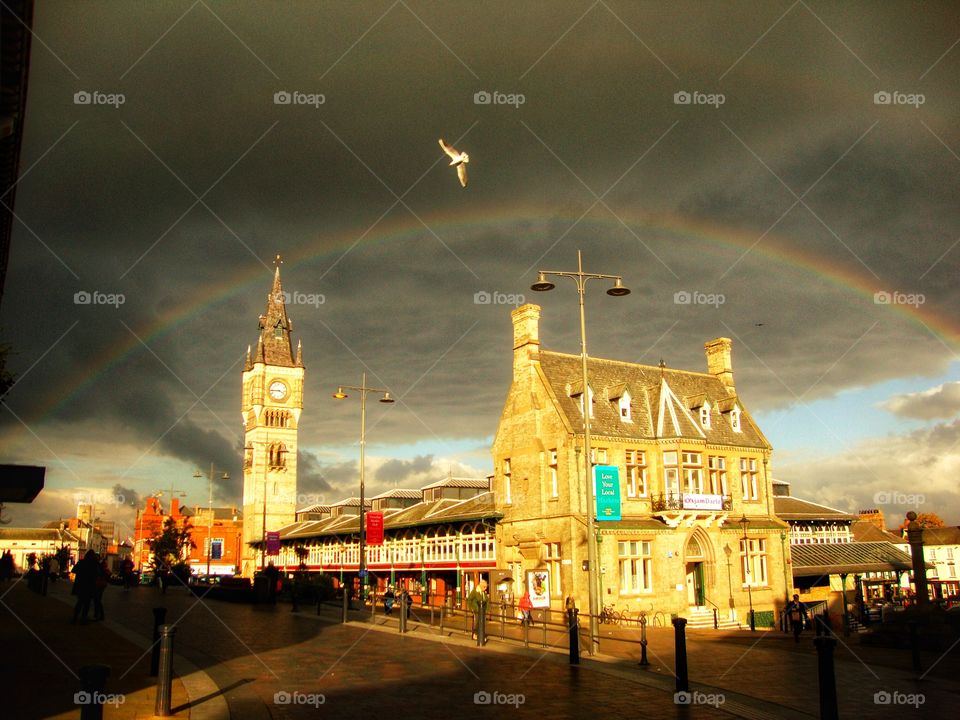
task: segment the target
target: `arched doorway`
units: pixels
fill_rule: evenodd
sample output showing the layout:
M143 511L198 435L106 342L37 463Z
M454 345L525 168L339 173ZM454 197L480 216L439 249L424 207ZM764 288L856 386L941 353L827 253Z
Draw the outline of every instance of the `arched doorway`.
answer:
M697 528L689 537L685 546L684 555L688 606L701 607L706 605L707 566L712 559L711 547L709 539L701 529Z

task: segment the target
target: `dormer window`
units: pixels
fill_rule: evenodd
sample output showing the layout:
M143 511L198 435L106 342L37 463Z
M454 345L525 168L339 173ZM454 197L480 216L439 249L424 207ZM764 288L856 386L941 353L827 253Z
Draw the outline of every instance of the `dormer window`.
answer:
M709 403L705 402L700 409L700 420L701 426L705 429L711 429L711 415L710 413L711 409Z
M624 422L632 423L631 402L631 397L628 391L625 391L618 401L619 412L621 421Z
M735 405L730 412L731 427L734 432L741 432L741 412L738 406Z
M282 339L284 335L284 330L282 322L278 321L274 329L274 336L278 339Z
M588 394L590 406L590 418L594 417L594 394L592 388L588 387ZM579 402L581 414L583 414L583 395L582 391L579 395Z

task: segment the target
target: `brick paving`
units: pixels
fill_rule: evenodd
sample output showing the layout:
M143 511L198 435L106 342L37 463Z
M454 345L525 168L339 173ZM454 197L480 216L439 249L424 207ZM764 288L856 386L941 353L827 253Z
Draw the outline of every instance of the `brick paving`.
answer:
M81 688L78 672L83 665L104 664L111 668L105 690L106 695L122 695L122 702L104 705L104 719L128 719L154 718L156 679L149 676L150 655L144 656L144 649L112 631L104 623L90 622L85 625L71 625L72 605L64 602L69 596L69 583L56 583L47 598L28 591L25 581L0 587L0 706L0 717L16 720L37 718L70 719L79 717L80 711L74 696ZM172 687L172 708L180 708L177 717L189 718L188 697L183 681L175 677Z
M176 652L203 670L219 688L232 718L316 718L320 712L344 718L399 713L424 718L446 718L452 715L567 718L659 716L693 718L732 717L808 718L817 716L816 658L809 635L799 647L780 633L690 631L688 647L691 683L703 694L722 693L726 701L721 707L676 705L673 701L673 628L650 628L650 668L637 667L638 646L614 641L613 637L638 638L637 631L603 626L602 655L571 669L564 652L525 649L517 642L491 640L486 648L478 649L462 631L462 618L441 637L437 629L414 623L408 636L398 635L396 621L354 612L350 625L338 625L333 608L318 619L312 607L292 614L288 605L264 607L198 600L179 587L163 595L145 586L127 594L108 587L107 616L130 631L149 634L152 606L166 605L169 622L177 623ZM935 676L915 685L907 653L841 646L836 655L841 717L873 718L923 716L955 705L960 698L960 684ZM46 622L53 634L104 629L94 626L76 629L66 624L66 607L49 597L33 604L36 624ZM883 691L924 692L925 704L919 708L875 705L873 695ZM177 713L177 717L196 716L210 703L194 697L192 706ZM474 704L477 693L491 693L504 705ZM32 675L17 701L42 687ZM566 648L558 633L547 640ZM135 717L121 709L110 717ZM499 635L499 626L494 622L490 634ZM6 657L6 668L19 665ZM53 608L56 619L43 618ZM71 717L62 713L36 717ZM520 630L508 622L508 633Z

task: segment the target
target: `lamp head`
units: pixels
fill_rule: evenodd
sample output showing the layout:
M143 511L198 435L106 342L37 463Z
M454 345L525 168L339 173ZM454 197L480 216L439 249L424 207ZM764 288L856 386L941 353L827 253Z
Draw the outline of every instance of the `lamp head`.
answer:
M544 272L538 272L538 281L531 285L531 289L538 292L548 291L554 289L555 284L546 279L546 276Z
M339 400L345 399L349 396L344 392L342 387L339 387L336 393L333 394L333 398Z
M628 295L631 291L622 284L622 278L616 277L614 286L607 290L607 294L616 297Z
M192 477L196 479L199 479L203 477L203 474L198 470L196 470L193 475Z
M391 404L395 402L391 395L389 391L385 391L382 398L380 400L381 403Z

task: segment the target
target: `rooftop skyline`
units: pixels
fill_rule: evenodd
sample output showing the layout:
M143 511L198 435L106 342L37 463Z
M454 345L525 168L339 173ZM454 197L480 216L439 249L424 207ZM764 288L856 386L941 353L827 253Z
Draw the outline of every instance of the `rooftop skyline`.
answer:
M17 526L72 513L78 494L123 495L116 519L132 523L134 502L173 483L188 505L206 506L209 464L232 479L214 487L214 505L239 503L241 472L240 376L249 344L255 347L278 252L294 346L301 341L306 380L299 463L301 507L356 495L360 403L330 398L337 386L357 383L363 371L398 402L368 409L367 495L456 475L489 475L490 446L511 376L511 307L526 301L542 305L542 347L567 354L580 350L573 283L541 295L529 290L538 269L573 270L579 248L587 271L620 274L633 294L615 299L587 286L588 344L591 356L705 372L704 341L731 337L736 392L774 449L773 476L792 483L793 494L848 511L879 506L895 526L907 509L935 510L949 523L960 523L960 375L957 270L960 257L960 136L951 112L960 99L955 9L930 4L733 6L556 3L550 8L407 3L263 8L185 3L143 7L107 2L91 6L37 4L10 266L0 312L1 339L13 345L10 367L18 379L0 410L0 460L47 466L46 488L32 506L8 506ZM469 187L460 187L437 138L470 155Z

